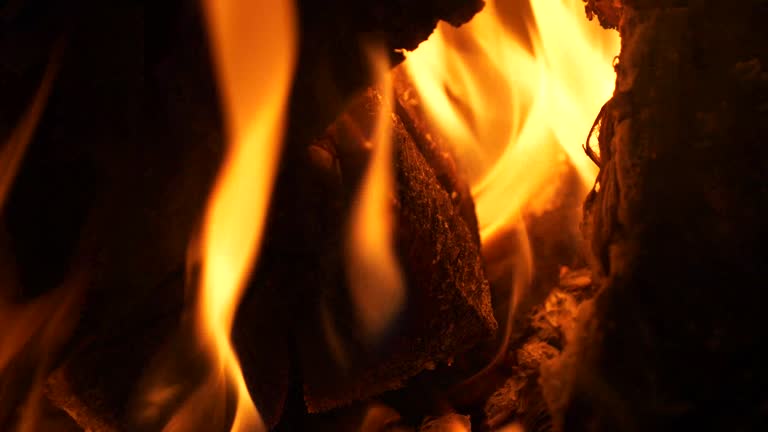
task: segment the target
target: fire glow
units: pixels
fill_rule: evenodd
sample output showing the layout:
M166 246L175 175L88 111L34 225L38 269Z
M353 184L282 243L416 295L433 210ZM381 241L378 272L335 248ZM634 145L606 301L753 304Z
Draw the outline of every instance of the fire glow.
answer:
M403 67L419 95L431 125L446 139L469 177L484 250L510 232L516 232L514 252L499 263L486 262L486 266L514 267L514 277L509 283L509 306L501 343L496 356L476 377L480 377L504 358L522 298L527 294L534 276L534 263L525 221L527 216L539 214L557 205L568 163L574 167L585 191L591 186L598 170L584 154L579 137L587 136L585 125L592 124L604 101L609 99L614 89L615 74L611 60L619 50L620 36L584 19L583 1L577 0L532 0L525 32L509 23L519 11L501 2L487 0L484 9L467 24L457 29L441 23L429 39L408 55ZM514 2L521 10L527 1Z
M482 237L485 241L514 222L524 212L536 213L548 209L566 159L576 167L585 186L591 185L597 174L596 167L584 156L578 137L586 137L585 125L591 125L605 99L609 99L614 87L615 74L611 66L611 58L620 50L618 33L604 31L595 23L584 19L583 3L579 0L533 0L530 5L534 22L527 23L530 43L506 24L515 11L501 8L501 2L487 1L484 9L467 24L457 29L441 23L429 39L408 55L404 67L422 98L431 123L448 139L470 178Z
M519 294L532 279L532 253L522 216L542 212L552 206L566 164L574 166L586 188L595 180L597 170L581 151L581 141L603 102L609 99L615 83L611 60L619 48L619 36L585 20L581 0L531 0L527 38L512 30L499 3L488 0L484 10L458 30L441 22L434 34L408 57L403 65L422 101L431 124L451 145L471 181L481 236L485 245L502 231L519 230L511 312ZM202 417L227 415L226 402L233 394L236 400L234 415L226 426L232 432L262 431L266 428L249 392L230 336L239 302L258 257L283 139L285 117L296 58L296 27L293 1L205 0L203 6L227 133L227 150L203 218L199 241L189 246L200 271L199 280L191 281L197 291L193 306L196 335L211 365L205 379L165 424L164 432L195 430ZM382 90L382 104L371 139L371 157L362 186L351 211L345 246L349 288L365 336L375 342L402 310L406 289L393 246L392 106L393 92L385 50L372 51L373 74ZM20 346L40 330L45 351L59 344L74 323L57 325L76 310L80 288L64 288L23 310L0 303L0 323L15 322L20 329L10 327L20 343L0 348L0 373L7 366ZM0 156L0 210L44 104L53 77L46 75L29 114ZM174 388L159 386L146 394L147 400L170 401ZM32 414L27 414L20 430L33 428ZM40 309L54 315L45 326ZM389 414L371 413L370 423ZM68 285L84 285L75 278Z

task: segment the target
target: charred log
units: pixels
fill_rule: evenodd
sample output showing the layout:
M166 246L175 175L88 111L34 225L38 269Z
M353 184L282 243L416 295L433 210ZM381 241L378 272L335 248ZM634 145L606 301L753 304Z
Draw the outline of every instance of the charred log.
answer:
M316 320L298 331L307 406L310 412L325 410L403 386L407 380L422 371L435 368L437 364L447 362L471 346L493 334L496 324L490 308L490 297L480 258L475 226L468 226L399 119L395 118L392 123L395 148L396 192L396 241L399 260L408 286L406 310L388 339L373 351L362 345L350 307L342 269L337 270L337 282L324 287L319 304L330 308L333 313L332 319L349 357L349 369L340 366L328 348L328 335L318 331L318 322L323 322L322 310L315 305L307 312ZM347 206L354 195L367 158L367 153L359 134L343 122L338 122L329 136L338 150L342 175L346 181L345 191ZM375 90L370 90L346 111L353 124L369 128L380 106Z
M766 188L768 79L765 23L768 15L765 1L731 1L727 7L709 2L680 1L674 7L654 1L622 1L617 25L622 37L616 91L604 109L599 136L601 170L594 189L585 203L585 234L591 245L593 273L600 292L593 305L580 316L578 330L568 342L563 356L548 366L543 385L554 414L556 430L576 431L697 430L757 430L767 425L765 351L766 327L754 325L767 299L761 272L768 261L765 251L768 194Z

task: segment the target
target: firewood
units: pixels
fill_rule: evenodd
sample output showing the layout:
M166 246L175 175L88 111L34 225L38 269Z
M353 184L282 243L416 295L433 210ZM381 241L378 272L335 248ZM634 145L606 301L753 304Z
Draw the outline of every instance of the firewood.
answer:
M727 3L682 1L669 8L668 2L622 0L618 25L622 38L616 90L598 120L600 173L585 206L585 234L591 246L591 266L599 293L592 306L576 317L579 323L560 358L544 373L543 382L557 430L758 430L766 424L765 389L768 385L765 326L757 324L768 299L761 274L766 265L768 202L766 106L768 87L764 24L768 18L765 2L745 0Z
M396 108L405 128L429 163L442 187L446 190L467 226L477 226L478 222L468 180L456 162L456 157L452 149L439 133L429 123L423 110L421 101L402 67L393 69L393 84L397 98ZM474 237L475 242L480 245L479 231Z
M269 222L258 266L249 285L248 291L240 304L233 329L233 340L251 396L258 407L267 426L274 427L280 421L292 387L298 379L298 364L295 354L296 332L304 324L320 325L306 309L315 304L324 287L335 284L339 263L338 240L342 226L340 220L342 213L338 159L331 148L318 139L315 144L307 147L302 155L284 159L282 173L276 184Z
M307 406L310 412L322 411L403 386L409 378L440 363L449 363L454 356L492 335L497 326L491 310L488 284L485 280L476 239L476 226L468 227L399 119L393 115L392 125L395 148L396 194L396 240L398 256L408 287L408 303L396 329L384 345L374 352L359 344L352 315L347 312L342 271L337 271L337 286L329 285L321 297L332 308L333 320L350 358L348 370L339 367L328 348L327 338L319 328L320 310L310 311L317 321L308 320L299 331L299 347ZM359 136L342 128L349 127L339 121L329 134L337 149L348 198L352 198L367 158L367 153ZM381 105L376 90L370 89L347 110L347 115L357 124L369 127Z

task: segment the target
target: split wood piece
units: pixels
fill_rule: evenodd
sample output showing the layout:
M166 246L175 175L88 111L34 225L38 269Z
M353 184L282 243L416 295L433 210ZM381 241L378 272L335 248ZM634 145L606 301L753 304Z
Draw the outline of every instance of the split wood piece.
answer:
M400 263L407 287L407 302L404 312L382 345L370 350L362 344L346 290L343 271L338 272L337 285L328 287L322 296L320 305L309 311L318 321L309 320L299 332L299 347L307 408L312 412L322 411L402 387L409 378L440 363L450 363L451 359L494 334L497 326L491 308L488 284L485 279L476 238L476 226L468 227L398 117L394 114L391 120L396 187L394 207L396 214L395 240ZM379 92L369 88L350 108L329 134L338 151L347 202L354 197L369 156L363 142L381 105ZM330 339L345 351L347 369L338 366L328 347ZM331 338L318 323L322 318L335 329ZM338 220L347 219L344 213Z
M421 99L409 79L406 71L402 66L396 68L392 71L393 85L396 96L396 110L405 128L429 163L442 187L445 189L467 226L478 226L477 216L470 189L470 185L461 167L457 165L455 154L451 148L429 122L424 112ZM473 231L475 243L480 244L479 232Z
M583 186L577 171L572 164L568 163L563 167L563 174L558 180L558 187L553 193L552 208L537 214L526 214L524 221L526 233L531 248L533 271L535 282L531 288L519 298L518 311L523 320L531 307L543 301L551 287L557 285L560 266L582 267L586 265L582 256L584 248L582 236L578 229L581 213L579 206L588 190ZM430 121L425 110L424 102L408 76L403 66L393 69L393 82L397 98L397 109L406 128L423 154L427 155L438 178L450 195L467 224L477 224L475 208L466 174L455 154L458 143L450 143ZM482 250L487 278L491 285L494 310L501 326L507 313L511 290L517 270L511 263L519 252L520 232L515 225L509 224L506 230L500 230L491 238L487 238Z
M515 373L510 376L510 367L516 370L515 361L517 350L535 340L545 340L558 348L562 346L561 335L552 328L532 328L532 318L555 286L564 291L566 286L581 300L592 296L589 272L586 268L576 271L567 270L563 265L580 268L586 266L583 256L584 244L577 225L582 216L578 207L588 190L583 187L575 168L568 166L556 194L556 206L540 214L530 214L525 217L526 234L531 246L534 279L522 293L518 292L516 314L513 320L507 359L500 359L496 367L476 376L476 372L486 367L497 354L503 335L499 332L498 339L474 348L471 355L458 358L451 368L438 369L432 373L441 377L437 380L421 379L410 382L407 387L388 396L390 403L412 419L433 412L448 400L450 404L472 412L482 411L487 399L495 392L500 391L499 384L516 379L524 389L522 398L529 409L524 413L507 404L504 408L489 408L493 413L486 422L485 427L498 428L510 418L516 418L533 427L540 422L537 415L531 414L546 412L546 405L537 382L538 368L526 374ZM468 210L465 214L476 220L473 201L460 165L455 162L454 153L441 134L428 120L423 101L413 86L403 67L398 67L393 72L398 112L406 128L423 154L430 154L441 163L432 166L443 187L454 192L451 196L456 206ZM513 225L508 231L498 233L483 244L483 258L486 275L490 282L494 312L501 328L507 319L512 289L519 269L511 258L519 253L520 233Z
M759 430L768 423L765 401L768 375L765 345L768 329L762 322L768 295L762 274L768 263L766 253L768 209L768 116L768 51L765 44L768 9L763 1L741 0L729 3L678 1L675 8L662 1L623 0L618 27L623 40L617 68L617 89L599 119L600 171L595 188L585 203L585 234L591 246L591 265L599 293L592 306L577 318L579 325L560 359L542 376L556 430L578 431L699 430Z

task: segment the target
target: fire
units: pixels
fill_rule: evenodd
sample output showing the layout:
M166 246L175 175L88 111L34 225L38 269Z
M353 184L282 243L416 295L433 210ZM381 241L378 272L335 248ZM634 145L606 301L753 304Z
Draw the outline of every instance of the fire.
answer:
M5 200L17 173L27 147L32 138L45 107L59 66L60 57L63 50L61 42L54 47L51 57L40 84L30 104L18 125L14 129L10 136L0 149L0 212L2 211Z
M505 354L518 308L532 283L534 262L525 224L526 217L539 214L558 204L558 194L569 164L576 169L586 191L594 182L598 170L582 151L582 144L602 105L612 94L615 81L612 59L621 46L618 33L606 31L585 19L582 0L529 0L511 0L507 2L487 0L486 8L459 30L443 24L413 53L408 54L403 66L419 95L429 120L454 148L454 152L469 175L484 251L492 249L489 245L506 238L501 234L514 232L516 253L499 263L485 263L497 267L514 266L514 277L510 282L509 306L502 342L496 357L476 378L491 369ZM519 425L510 425L508 430L520 430Z
M63 283L38 297L23 303L14 302L14 293L23 291L13 269L14 259L2 249L3 233L0 231L0 330L0 406L16 403L15 396L23 395L23 402L18 409L18 417L15 426L5 425L7 429L22 432L39 430L44 387L47 375L55 365L57 354L74 329L87 279L83 268L73 268ZM37 90L19 122L0 148L0 215L2 215L5 203L20 167L27 148L33 137L44 111L56 77L64 50L64 43L61 39L52 49L49 61Z
M443 25L415 51L408 55L404 66L421 97L431 121L455 148L470 177L483 241L519 221L521 214L541 212L552 205L560 176L568 161L577 169L585 185L590 186L598 173L590 160L583 155L580 141L588 132L584 127L591 124L605 100L609 99L614 87L615 75L610 62L619 49L619 34L605 31L585 19L582 0L531 0L527 31L513 28L509 24L524 8L516 1L516 10L500 1L488 1L485 9L459 30Z
M404 283L394 250L392 233L393 227L392 207L394 182L392 168L392 143L391 139L393 90L386 51L371 47L370 52L373 74L380 86L381 103L371 140L367 143L372 147L372 154L358 195L352 208L346 250L350 294L357 310L364 336L370 341L376 340L388 327L403 305L405 293Z
M295 60L296 45L295 16L292 2L209 0L203 2L226 123L228 138L228 151L208 203L203 225L199 252L201 263L197 317L200 337L215 365L207 381L167 425L166 430L191 430L195 418L207 415L204 403L225 400L228 390L234 390L237 398L235 417L231 427L232 432L265 430L261 417L249 394L239 361L230 341L230 333L238 303L259 249L281 147L285 116Z
M32 379L28 386L22 386L25 393L24 402L19 408L19 420L15 429L7 428L20 432L30 432L39 430L40 413L46 378L56 363L56 355L70 336L77 322L75 318L79 312L84 289L87 284L87 278L82 268L74 271L64 283L30 302L23 304L11 303L0 297L0 328L4 329L0 342L0 404L13 403L14 391L18 391L20 381L24 379ZM6 274L0 273L4 284L10 283ZM32 364L31 374L27 375L26 371ZM6 284L3 289L11 288Z

